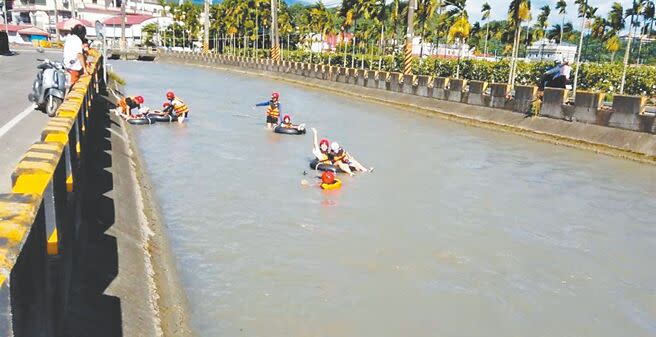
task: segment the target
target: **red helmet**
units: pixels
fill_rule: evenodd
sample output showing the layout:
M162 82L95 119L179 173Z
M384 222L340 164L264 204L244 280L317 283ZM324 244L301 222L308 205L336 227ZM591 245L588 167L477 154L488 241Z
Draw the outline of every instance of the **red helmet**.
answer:
M175 94L172 91L168 91L166 94L167 99L171 100L175 98Z
M330 146L330 144L329 140L325 139L322 139L319 144L320 149L321 147L321 146L325 144L328 150Z
M144 98L141 96L137 96L136 95L135 100L138 104L143 104L144 102Z
M291 117L287 114L285 115L284 115L282 120L283 120L284 123L286 120L289 120L289 123L291 123Z
M165 108L169 107L171 104L168 102L164 102L162 106Z
M278 100L280 95L278 94L280 93L274 92L273 92L271 96L272 98Z
M333 184L335 181L335 177L333 172L329 171L324 171L322 174L321 179L324 184Z

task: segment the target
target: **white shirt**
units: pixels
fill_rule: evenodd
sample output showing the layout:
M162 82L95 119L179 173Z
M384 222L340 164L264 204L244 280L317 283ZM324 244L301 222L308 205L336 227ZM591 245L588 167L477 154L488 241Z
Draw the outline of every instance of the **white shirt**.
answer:
M569 80L571 71L571 67L568 65L562 65L560 69L560 73L559 76L563 76L568 80Z
M83 45L81 39L77 36L72 34L68 34L65 40L63 51L63 61L64 65L67 69L79 71L82 70L83 66L79 60L77 56L83 54Z

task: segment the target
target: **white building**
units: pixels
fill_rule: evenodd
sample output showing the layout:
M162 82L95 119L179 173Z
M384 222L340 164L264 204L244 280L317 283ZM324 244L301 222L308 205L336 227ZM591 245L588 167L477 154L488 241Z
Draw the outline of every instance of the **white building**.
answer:
M562 43L558 44L553 40L543 39L533 43L527 50L527 54L526 58L533 61L544 60L551 60L555 61L568 60L572 61L576 58L577 46L569 43Z
M162 31L172 23L172 19L167 17L155 17L148 15L126 15L125 34L127 47L130 47L142 44L144 37L142 33L143 27L150 24L156 24ZM105 27L105 36L107 39L109 44L118 46L118 44L121 38L121 25L122 17L118 15L104 20L103 23Z
M473 56L474 49L465 43L452 43L454 44L439 43L437 46L430 42L424 41L422 42L420 37L413 37L412 51L413 55L434 56L444 58L468 58Z
M120 14L120 0L16 0L11 11L12 24L29 24L53 34L55 33L55 22L64 21L67 19L74 18L87 21L93 23L97 21L101 22L109 18ZM158 0L143 0L139 1L126 1L126 13L136 15L161 15L163 9ZM57 19L55 19L55 7L57 10Z

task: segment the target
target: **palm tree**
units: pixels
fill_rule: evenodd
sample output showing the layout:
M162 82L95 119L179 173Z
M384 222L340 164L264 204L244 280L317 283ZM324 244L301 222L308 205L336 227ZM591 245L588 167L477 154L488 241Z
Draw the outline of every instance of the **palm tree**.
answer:
M640 43L638 53L638 63L641 64L641 52L644 40L644 36L649 36L652 28L655 15L655 9L656 5L653 0L643 0L642 9L641 13L643 20L643 28L640 35ZM649 24L646 23L649 22Z
M519 48L522 27L521 26L522 22L530 20L531 16L530 9L531 11L531 4L530 0L511 0L508 12L508 22L511 30L514 31L514 36L509 77L508 82L513 89L515 80L516 60Z
M611 53L611 63L614 62L614 58L616 53L619 49L620 45L620 40L618 36L619 35L611 35L606 41L604 45L607 51Z
M487 55L488 51L487 46L488 48L489 28L489 21L491 13L491 7L488 2L485 2L482 6L481 12L482 14L482 20L487 21L486 24L486 31L484 49L484 55L488 56Z
M541 9L541 11L537 19L536 23L534 27L534 37L536 41L542 40L545 36L546 30L548 26L548 21L547 21L551 11L549 5L544 5ZM540 51L540 58L542 58L542 48Z
M560 26L560 27L564 27L565 25L565 18L567 11L566 12L567 7L567 3L566 0L558 0L555 7L558 11L562 18L562 22ZM559 44L560 44L563 38L563 31L561 28L560 33Z
M633 41L633 36L631 32L633 27L637 25L636 17L640 12L641 7L637 0L633 0L632 7L625 11L625 18L630 16L628 38L623 63L623 72L621 80L620 90L620 94L623 94L624 90L625 81L626 75L626 70L628 65L632 39Z
M353 29L352 60L351 67L354 67L355 54L356 44L357 22L359 18L369 19L372 11L380 3L376 0L343 0L340 10L340 15L344 16L344 26L345 30L351 26Z
M316 33L320 34L320 53L324 52L323 51L323 46L324 36L332 27L334 20L331 13L325 6L322 1L319 1L309 9L309 22L311 29L311 33L312 35ZM310 46L311 51L312 53L312 46Z
M425 36L425 32L429 22L434 16L436 12L439 5L438 0L418 0L418 9L416 13L417 20L416 24L420 29L420 46L421 44L420 53L420 59L423 55L423 43Z
M459 77L460 61L462 46L470 34L471 26L468 20L468 13L466 9L466 0L447 0L445 3L447 10L444 14L450 25L447 37L447 43L453 43L455 42L458 47L458 60L456 72L456 77Z

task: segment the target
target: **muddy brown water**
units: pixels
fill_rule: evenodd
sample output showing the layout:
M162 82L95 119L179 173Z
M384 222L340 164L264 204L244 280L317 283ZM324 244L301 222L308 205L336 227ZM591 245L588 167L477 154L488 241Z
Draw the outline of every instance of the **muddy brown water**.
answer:
M137 127L138 143L154 185L191 308L192 323L200 336L359 336L656 336L656 315L656 173L655 167L458 124L398 109L255 76L176 65L114 61L114 68L128 80L128 94L142 94L151 108L161 105L165 91L171 88L191 106L191 118L186 125L168 124ZM284 112L292 112L294 121L317 127L321 135L340 142L365 165L376 167L375 173L345 178L342 190L327 192L300 184L303 179L314 180L307 166L311 153L311 135L297 136L276 135L264 129L263 109L252 110L253 103L266 100L273 89L281 93Z

